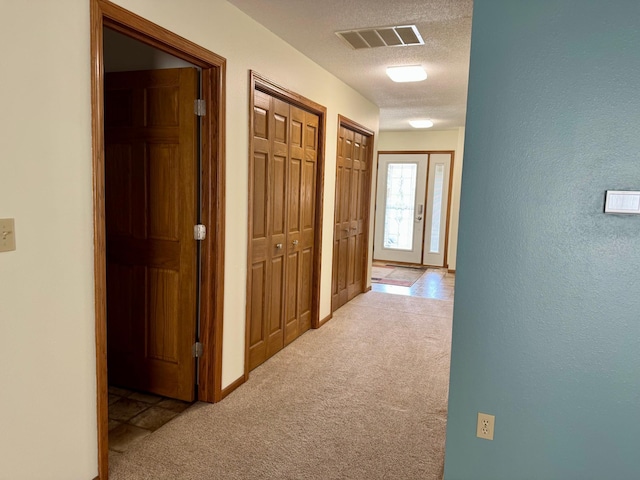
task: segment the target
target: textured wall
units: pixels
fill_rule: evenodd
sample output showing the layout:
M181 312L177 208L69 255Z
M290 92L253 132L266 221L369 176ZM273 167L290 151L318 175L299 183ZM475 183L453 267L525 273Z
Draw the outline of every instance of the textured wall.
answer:
M640 478L639 452L640 420L640 218L602 214L605 189L640 189L640 54L640 4L635 0L595 1L573 0L476 0L474 12L469 97L461 205L445 479L483 480ZM474 438L477 411L496 414L495 441Z

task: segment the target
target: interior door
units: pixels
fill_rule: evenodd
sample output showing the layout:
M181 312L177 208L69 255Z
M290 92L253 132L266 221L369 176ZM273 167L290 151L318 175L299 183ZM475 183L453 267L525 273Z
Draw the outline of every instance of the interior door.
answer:
M374 252L374 259L395 262L418 264L422 263L423 229L425 213L424 202L429 154L380 154L378 162L378 185L377 189Z
M426 208L423 265L443 267L445 263L445 243L447 228L447 213L448 209L451 162L451 154L429 154L429 166Z
M105 149L107 258L108 374L110 383L189 401L194 399L195 364L191 347L195 341L197 258L193 229L197 221L197 118L193 110L198 91L198 72L192 68L105 74Z
M338 142L334 228L333 272L332 285L332 309L335 310L363 291L363 272L366 259L365 252L366 215L369 207L368 186L368 137L343 126L340 126Z

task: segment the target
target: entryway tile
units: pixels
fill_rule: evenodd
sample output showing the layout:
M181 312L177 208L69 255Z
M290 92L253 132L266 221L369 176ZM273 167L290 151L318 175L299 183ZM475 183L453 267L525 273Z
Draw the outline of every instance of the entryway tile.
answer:
M136 392L127 397L132 400L138 401L150 404L156 404L161 401L163 397L151 394Z
M109 417L112 419L125 422L143 411L149 407L149 404L129 399L130 398L122 398L122 399L109 406Z
M109 432L109 449L119 452L124 452L134 443L145 437L151 433L150 431L128 424L123 424Z
M176 412L162 408L156 407L151 407L138 415L129 421L133 425L153 431L159 428L178 414L178 412Z
M129 395L134 391L127 389L114 386L109 386L108 392L111 394L120 395L118 396L125 397Z
M180 413L187 409L191 404L191 403L173 399L164 399L159 403L155 406L174 411L172 412Z

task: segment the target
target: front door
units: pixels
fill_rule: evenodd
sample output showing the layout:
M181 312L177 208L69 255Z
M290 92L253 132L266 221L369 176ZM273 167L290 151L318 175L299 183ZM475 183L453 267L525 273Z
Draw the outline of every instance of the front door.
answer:
M374 252L374 259L395 262L417 264L422 262L423 229L425 212L425 191L429 154L380 154L378 165L378 182L376 204L376 218Z
M196 323L197 249L192 230L197 222L198 149L197 120L193 107L198 91L198 74L195 68L105 74L105 188L107 244L107 316L108 374L110 384L147 391L188 401L194 400L195 364L192 354Z

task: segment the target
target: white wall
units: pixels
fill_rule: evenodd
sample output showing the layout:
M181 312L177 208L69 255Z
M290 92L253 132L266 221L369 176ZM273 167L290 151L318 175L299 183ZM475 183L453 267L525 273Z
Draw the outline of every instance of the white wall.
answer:
M45 1L3 0L0 18L0 54L2 69L2 88L0 94L0 218L15 217L17 251L0 254L0 480L64 479L88 480L96 476L96 410L94 329L90 85L89 2L75 0Z
M455 151L449 229L449 246L447 258L448 267L451 271L456 269L456 263L460 193L464 148L465 127L452 130L432 131L380 131L378 142L378 151L420 151L451 150Z
M97 464L93 273L89 2L80 0L34 1L5 0L0 18L0 54L3 70L0 123L0 218L15 217L17 251L0 255L0 480L44 479L91 479L97 474ZM327 107L325 192L320 316L330 314L330 303L337 122L340 113L378 132L378 108L223 0L117 0L119 4L227 58L227 134L225 306L223 349L223 387L243 375L244 361L248 171L248 69L253 69L282 85Z

